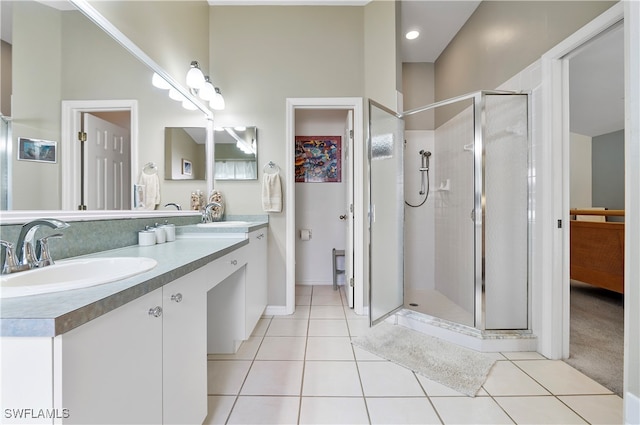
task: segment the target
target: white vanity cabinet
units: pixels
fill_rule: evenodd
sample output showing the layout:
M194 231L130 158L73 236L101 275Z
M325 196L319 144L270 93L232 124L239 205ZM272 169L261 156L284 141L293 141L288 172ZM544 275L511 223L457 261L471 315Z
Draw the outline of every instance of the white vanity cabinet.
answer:
M162 308L162 287L53 339L53 384L54 406L59 411L65 409L69 416L61 421L66 424L93 424L98 423L121 424L161 424L163 400L162 363L163 317L157 314Z
M250 242L247 248L247 254L249 259L246 272L246 289L245 300L246 304L245 319L245 338L249 337L253 331L258 321L264 312L267 304L268 291L267 284L267 253L268 237L267 228L265 227L249 233L248 236Z

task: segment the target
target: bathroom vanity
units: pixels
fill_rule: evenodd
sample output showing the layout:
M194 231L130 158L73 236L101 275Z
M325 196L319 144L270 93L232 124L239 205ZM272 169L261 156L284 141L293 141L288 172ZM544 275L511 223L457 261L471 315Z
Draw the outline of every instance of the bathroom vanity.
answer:
M175 242L152 246L132 246L95 254L90 257L128 256L153 258L159 263L154 269L127 279L83 289L2 300L1 331L2 414L4 423L201 424L207 414L207 360L208 346L221 352L232 352L250 335L266 306L266 262L267 222L223 229L206 229L186 225Z

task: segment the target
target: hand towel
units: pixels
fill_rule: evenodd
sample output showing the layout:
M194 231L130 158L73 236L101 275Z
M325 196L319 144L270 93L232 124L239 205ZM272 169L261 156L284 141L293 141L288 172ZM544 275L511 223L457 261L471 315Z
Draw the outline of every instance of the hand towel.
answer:
M155 210L156 205L160 203L160 192L159 179L157 173L151 174L146 174L143 170L140 174L138 181L138 185L144 185L144 196L142 200L143 203L140 207L140 209L149 210Z
M270 174L263 174L262 197L263 210L266 212L282 212L282 193L280 177L278 173Z

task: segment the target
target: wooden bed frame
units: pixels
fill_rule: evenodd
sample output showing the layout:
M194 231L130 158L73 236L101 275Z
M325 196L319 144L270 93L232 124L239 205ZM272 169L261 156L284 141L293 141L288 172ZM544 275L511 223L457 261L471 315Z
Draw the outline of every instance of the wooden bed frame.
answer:
M624 293L624 222L609 222L581 221L572 219L570 225L570 278L579 281L620 293ZM575 210L571 209L570 215L624 216L624 210Z

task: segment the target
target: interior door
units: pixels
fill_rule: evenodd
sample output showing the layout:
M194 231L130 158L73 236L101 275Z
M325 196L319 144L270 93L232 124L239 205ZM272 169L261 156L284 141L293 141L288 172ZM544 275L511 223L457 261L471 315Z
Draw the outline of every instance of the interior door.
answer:
M131 209L130 144L129 130L118 126L88 113L83 113L83 128L87 138L85 145L84 175L86 180L84 186L84 199L89 210L126 210Z
M369 135L368 152L369 156L370 206L369 216L370 224L370 244L369 255L370 272L369 299L370 322L373 326L404 306L403 272L403 227L404 223L403 180L403 158L404 122L396 113L369 99Z
M345 204L347 210L345 214L347 222L345 252L345 288L349 307L354 309L354 284L353 261L354 255L353 250L354 228L354 213L353 160L353 111L349 110L348 113L345 128L345 133L344 140L346 141L345 158L343 165L343 174L346 180L346 188L345 192L346 196Z

